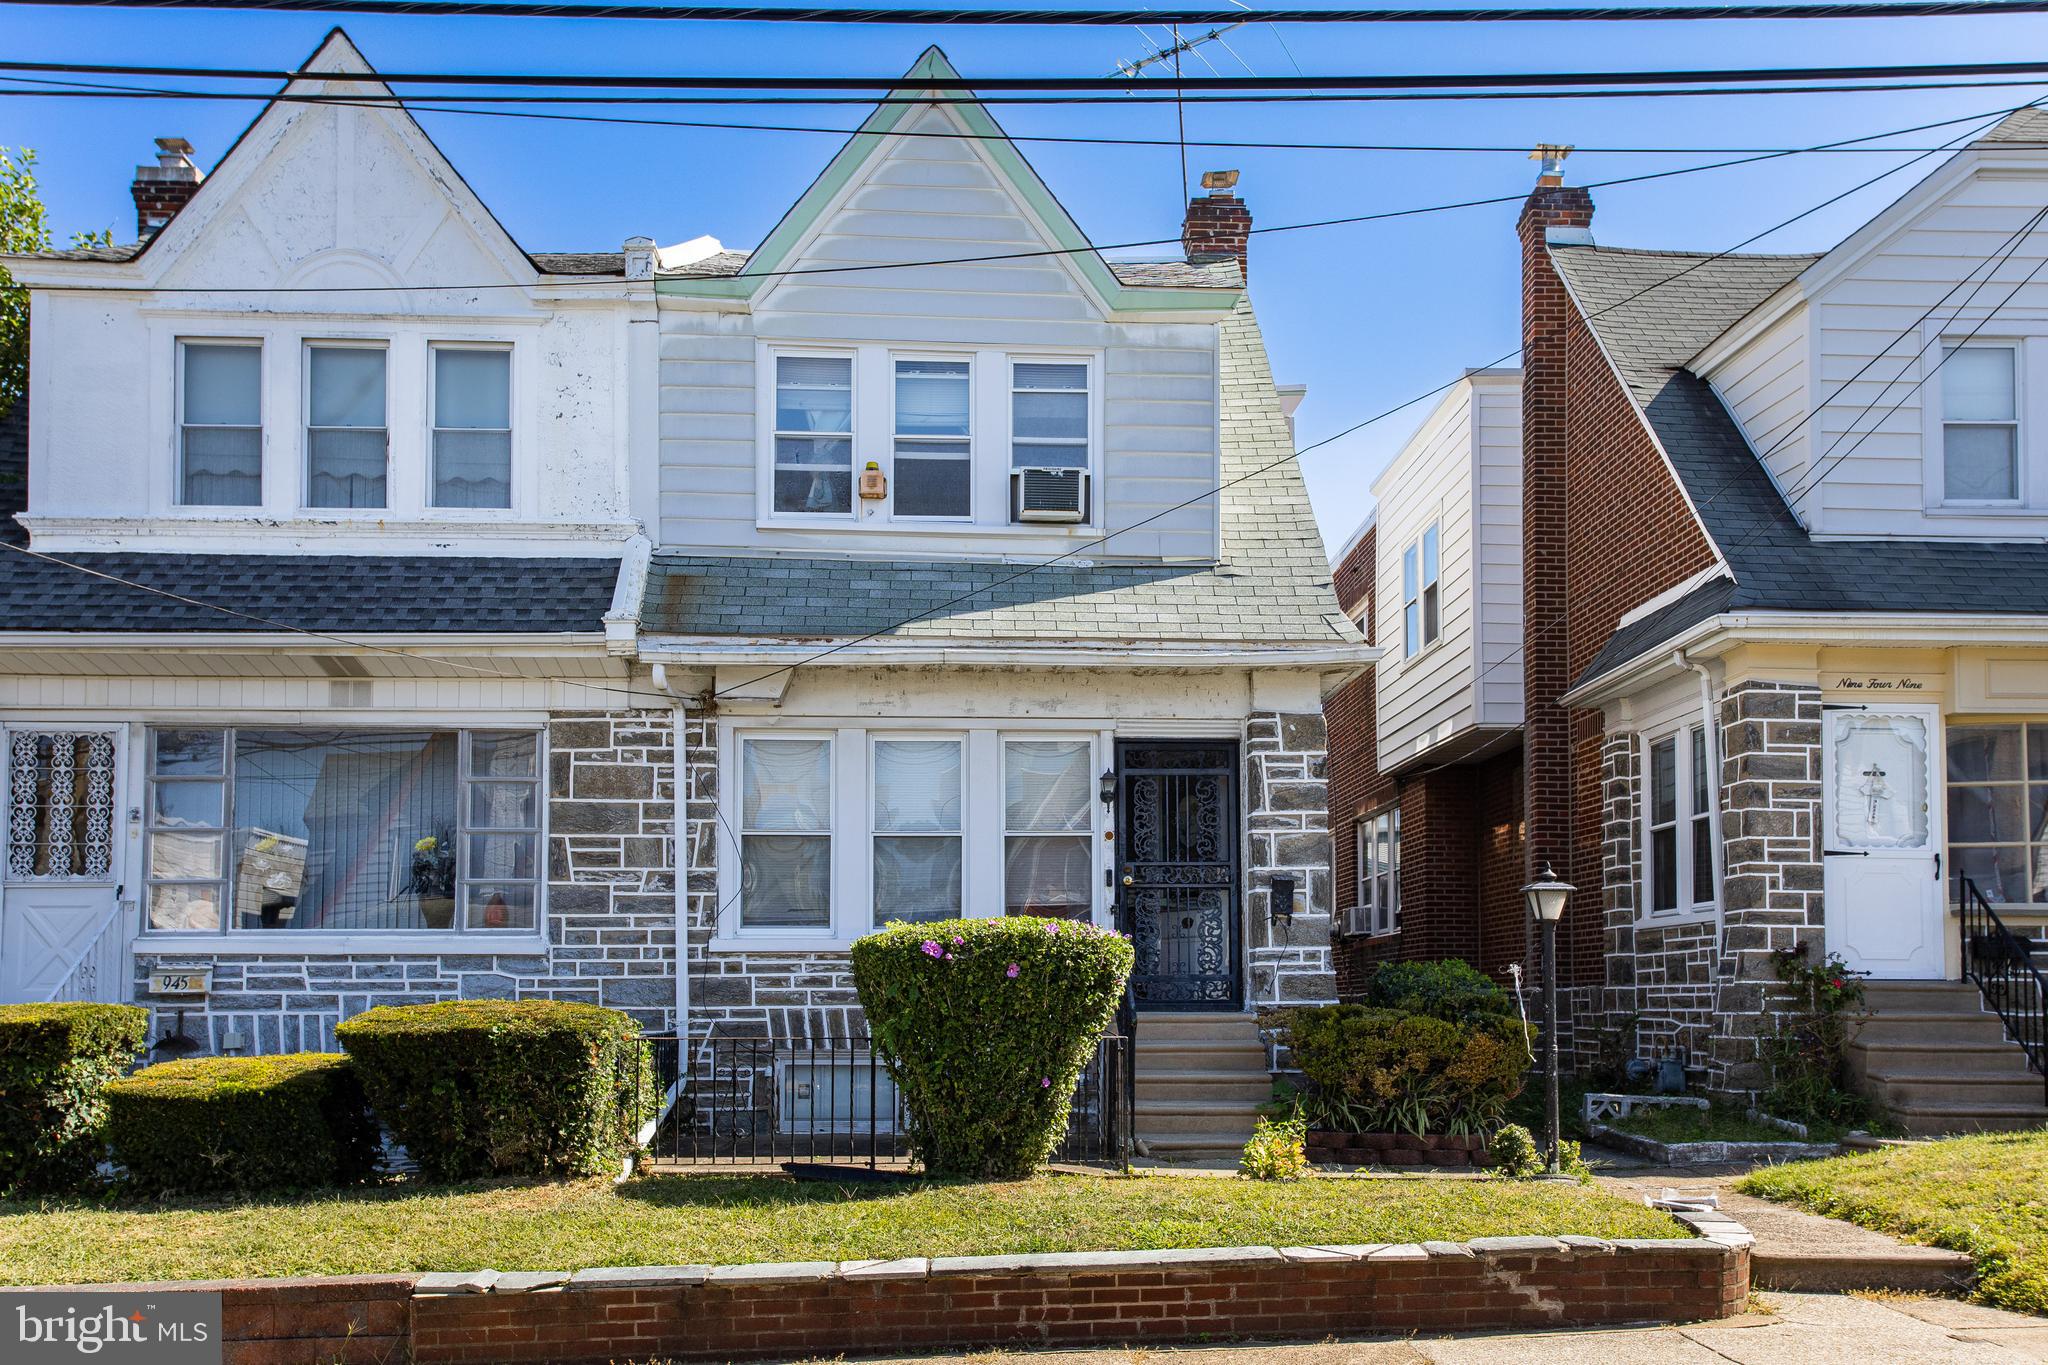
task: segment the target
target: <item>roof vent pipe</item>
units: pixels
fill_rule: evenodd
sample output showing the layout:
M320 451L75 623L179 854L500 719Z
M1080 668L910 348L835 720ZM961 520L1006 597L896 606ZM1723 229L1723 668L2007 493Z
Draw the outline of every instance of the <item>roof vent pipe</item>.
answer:
M1529 158L1541 162L1538 182L1539 186L1562 186L1564 163L1574 149L1570 144L1539 143L1529 154Z

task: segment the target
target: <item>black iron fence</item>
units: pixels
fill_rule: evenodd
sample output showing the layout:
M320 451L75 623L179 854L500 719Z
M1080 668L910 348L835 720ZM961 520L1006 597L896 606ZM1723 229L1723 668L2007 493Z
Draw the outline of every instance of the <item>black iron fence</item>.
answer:
M685 1042L672 1033L644 1035L651 1065L647 1070L656 1103L639 1102L640 1111L661 1116L643 1142L650 1159L699 1165L774 1166L788 1161L899 1167L910 1160L908 1123L903 1103L885 1064L865 1036L800 1038L699 1036ZM1130 1157L1134 1051L1128 1031L1114 1031L1100 1038L1076 1086L1068 1130L1051 1161L1123 1166Z
M2030 1066L2044 1077L2044 1095L2048 1095L2048 979L2033 961L2031 944L2010 930L1972 879L1960 876L1958 911L1961 921L1964 974L1978 986L1985 1005L2000 1017L2007 1031L2025 1050Z

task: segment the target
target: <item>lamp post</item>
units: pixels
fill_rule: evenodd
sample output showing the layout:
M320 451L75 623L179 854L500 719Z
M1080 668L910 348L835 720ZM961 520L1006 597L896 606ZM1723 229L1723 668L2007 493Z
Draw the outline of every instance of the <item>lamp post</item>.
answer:
M1543 1023L1545 1049L1547 1173L1553 1177L1561 1174L1561 1124L1559 1104L1559 1069L1557 1035L1557 988L1556 931L1574 887L1558 878L1547 861L1537 879L1522 888L1529 911L1541 927L1544 1004Z

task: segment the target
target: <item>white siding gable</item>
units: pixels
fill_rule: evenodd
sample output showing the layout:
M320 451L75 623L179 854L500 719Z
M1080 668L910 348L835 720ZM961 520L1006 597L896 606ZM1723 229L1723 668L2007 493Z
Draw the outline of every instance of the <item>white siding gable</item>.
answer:
M1523 712L1520 655L1522 632L1520 379L1516 372L1476 372L1455 385L1374 484L1378 525L1375 579L1377 645L1387 651L1375 666L1379 768L1389 770L1478 730L1502 730L1520 725ZM1404 658L1404 557L1432 525L1439 530L1439 638Z
M16 272L33 284L60 286L34 296L29 523L40 547L347 553L594 553L632 534L626 518L627 309L623 284L585 284L553 290L406 114L398 109L290 102L271 105L146 251L128 265L40 262ZM233 342L260 348L261 506L186 506L178 479L180 342ZM308 342L348 342L384 350L389 462L383 508L312 508L306 466ZM508 351L511 509L434 508L429 485L432 347L446 342ZM345 94L385 92L346 39L335 36L309 64L334 76L302 78L291 88Z
M973 137L902 135L967 132L965 121L946 106L923 106L880 141L807 229L775 277L748 304L662 297L660 543L673 548L768 548L896 554L1053 555L1123 527L1140 527L1084 552L1088 559L1214 558L1218 540L1214 498L1169 511L1215 486L1218 478L1218 336L1214 321L1130 321L1112 313L989 151ZM897 518L891 502L857 500L853 516L829 518L776 513L768 493L766 414L773 411L774 357L783 349L851 355L856 360L854 467L874 461L891 473L890 373L897 356L958 358L971 366L973 459L971 519L941 523ZM1012 525L1010 517L1010 365L1038 361L1083 361L1090 369L1092 516L1080 526ZM868 267L906 261L952 261L897 269Z

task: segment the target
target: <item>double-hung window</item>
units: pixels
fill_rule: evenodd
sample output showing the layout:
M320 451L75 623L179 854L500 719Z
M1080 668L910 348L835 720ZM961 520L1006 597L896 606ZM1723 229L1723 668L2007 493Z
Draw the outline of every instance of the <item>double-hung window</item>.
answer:
M537 925L540 846L540 735L532 730L169 728L151 731L148 810L148 924L153 931L317 931L373 932L531 930Z
M2016 502L2020 498L2017 348L2011 345L1975 344L1945 347L1941 370L1943 500L1963 504Z
M833 826L832 740L825 738L746 737L741 740L740 887L739 924L748 929L825 929L831 925L832 898Z
M1045 468L1086 469L1089 464L1089 366L1083 362L1013 361L1012 366L1012 468Z
M1412 657L1436 641L1440 634L1440 526L1432 523L1404 552L1402 566L1404 657Z
M893 512L900 517L966 519L972 512L971 366L969 360L897 358L894 362Z
M500 346L437 344L431 347L432 427L429 504L436 508L511 508L511 456L510 349Z
M180 341L178 348L179 376L179 451L178 502L187 506L258 506L262 501L261 344L253 342Z
M307 347L306 405L307 506L314 508L383 508L388 506L388 427L386 385L386 350L381 346L329 344L312 344Z
M1084 739L1011 740L1004 744L1005 868L1004 908L1006 914L1088 919L1092 911L1094 781L1091 743Z
M1355 895L1347 929L1354 934L1388 935L1399 929L1400 875L1400 820L1398 807L1387 807L1354 824L1356 875Z
M892 738L875 740L872 747L872 824L873 920L877 927L895 921L920 922L961 917L963 906L963 747L961 739Z
M773 509L778 513L849 515L852 511L854 406L853 357L782 355L775 358L775 424L773 438Z
M1647 912L1653 916L1694 912L1711 907L1716 899L1713 817L1714 800L1713 753L1705 727L1694 726L1651 739L1646 746L1644 805L1645 850L1644 887Z

